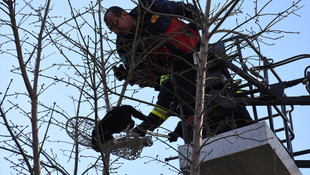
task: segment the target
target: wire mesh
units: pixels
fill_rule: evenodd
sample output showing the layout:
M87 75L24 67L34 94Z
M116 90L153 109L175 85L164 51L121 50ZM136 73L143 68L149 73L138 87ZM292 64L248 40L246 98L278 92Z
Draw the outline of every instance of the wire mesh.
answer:
M140 157L140 155L142 151L145 146L152 146L153 143L152 140L151 136L139 137L139 135L135 133L130 133L132 134L128 134L119 136L120 137L116 139L117 144L112 144L112 149L111 153L116 156L118 156L128 160L134 160Z
M80 145L91 147L92 145L92 131L94 128L95 124L95 120L85 117L81 117L77 116L79 117L74 117L69 119L66 124L66 131L69 136L77 143L82 144Z
M134 160L140 157L140 155L144 147L148 146L152 146L153 142L151 136L140 137L139 135L135 133L130 133L132 134L117 134L119 135L115 136L116 140L112 143L111 148L112 146L111 154L115 155L128 160ZM92 147L92 132L95 126L95 120L85 117L81 117L77 116L79 117L74 117L69 119L66 124L66 131L69 136L77 143L83 145L83 146Z

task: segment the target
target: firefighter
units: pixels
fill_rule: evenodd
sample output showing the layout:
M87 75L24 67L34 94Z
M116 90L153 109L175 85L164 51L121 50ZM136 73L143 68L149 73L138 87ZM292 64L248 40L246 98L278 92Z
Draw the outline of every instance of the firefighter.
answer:
M143 122L133 130L143 136L147 130L152 131L159 126L168 118L169 114L168 110L172 101L177 97L178 103L182 105L182 119L192 124L193 120L195 106L196 84L197 72L193 58L200 48L198 27L200 12L191 5L182 2L178 2L159 0L140 0L138 6L128 13L120 7L113 6L105 12L104 20L109 29L117 35L116 45L118 53L125 67L114 67L115 75L127 75L128 73L131 78L130 83L137 84L142 87L147 86L153 87L159 90L158 100L155 107L148 116L148 121ZM174 132L170 134L170 141L175 141L178 136L182 136L181 126L180 122ZM214 111L216 118L212 119L217 127L218 123L230 117L226 113L217 115ZM251 120L244 106L241 111L245 110L246 114L237 115L238 118ZM158 88L155 82L160 82L160 87ZM189 20L188 25L183 21ZM182 21L177 17L184 17Z
M193 27L195 25L188 25L176 17L171 17L178 15L192 20L193 23L197 22L198 16L197 11L192 5L181 2L166 1L160 0L147 0L140 1L138 6L128 13L121 8L115 6L108 9L105 14L104 20L109 29L117 35L117 39L116 44L118 53L125 66L124 70L128 73L130 68L135 69L135 73L131 75L132 81L138 84L134 79L138 81L148 79L152 82L156 81L156 77L161 77L161 83L157 104L148 116L148 122L143 122L133 130L143 135L148 130L152 131L163 123L169 116L168 112L169 106L176 96L183 105L183 114L186 119L193 116L193 112L195 105L195 88L196 71L193 62L193 55L199 47L199 37L198 30ZM173 67L174 77L171 81L170 73ZM144 82L143 86L148 83Z

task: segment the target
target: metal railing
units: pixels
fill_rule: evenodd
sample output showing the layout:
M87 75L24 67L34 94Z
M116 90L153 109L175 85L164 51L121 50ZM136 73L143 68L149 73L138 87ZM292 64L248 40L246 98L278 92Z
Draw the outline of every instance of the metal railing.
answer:
M287 96L284 92L285 88L291 87L301 83L305 84L310 95L310 87L310 73L306 70L310 68L310 64L305 70L305 76L291 81L282 81L280 77L273 68L282 65L305 58L310 58L309 54L300 55L286 59L277 63L270 63L268 59L261 54L251 43L247 38L236 36L217 43L212 44L210 48L217 52L216 55L220 64L224 64L232 73L240 77L245 83L239 85L240 88L248 88L237 94L238 95L226 97L226 102L232 102L252 108L252 117L256 122L267 121L271 130L275 133L283 144L290 156L294 160L296 156L310 154L310 149L294 152L292 144L292 141L295 137L292 117L292 113L295 105L310 105L310 97L309 95L292 97ZM242 50L245 46L251 48L258 56L264 65L248 68L242 54ZM295 160L296 165L301 168L310 168L310 160ZM264 106L266 110L267 116L260 116L261 110L257 109L262 106ZM282 119L282 125L275 128L275 124L274 119ZM269 73L276 78L277 82L272 84L269 81ZM187 130L186 123L183 124L184 135L188 136L189 131ZM233 54L226 54L227 51L234 47L236 48ZM185 143L190 143L190 138L188 137L184 137ZM279 136L279 134L284 132L284 138ZM225 46L224 44L229 43L231 44ZM167 157L167 161L172 160ZM279 126L279 122L275 123ZM182 108L180 114L182 114ZM241 43L246 43L242 45Z

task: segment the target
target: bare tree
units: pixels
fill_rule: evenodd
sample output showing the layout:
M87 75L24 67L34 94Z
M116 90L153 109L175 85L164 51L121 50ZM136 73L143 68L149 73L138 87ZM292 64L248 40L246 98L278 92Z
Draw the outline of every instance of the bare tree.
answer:
M48 11L50 7L50 1L47 1L45 10L39 17L40 26L38 31L37 36L32 36L37 39L37 43L34 42L32 52L29 57L28 60L33 59L35 63L33 70L33 78L34 79L30 80L29 76L31 76L27 72L27 62L25 62L26 59L22 49L22 44L24 41L20 39L20 33L19 35L20 30L17 23L16 16L15 2L11 1L3 1L2 3L5 7L5 11L10 18L10 21L8 21L12 29L14 38L12 39L15 43L16 53L16 57L19 63L19 67L27 90L27 94L30 99L31 103L31 109L30 116L32 131L32 139L33 155L34 167L29 167L29 163L27 163L29 172L32 174L40 174L41 170L40 157L40 151L38 117L38 98L39 94L38 90L39 86L38 82L40 69L40 65L42 58L42 52L43 34L46 26L46 22L48 14ZM2 110L3 117L5 114ZM33 81L33 83L31 86L31 81Z
M254 50L258 56L259 62L265 59L260 52L259 46L255 46L254 42L261 43L259 42L269 43L262 39L268 37L266 34L275 33L285 33L285 31L272 30L272 28L275 24L289 15L296 12L300 7L297 6L300 1L294 3L289 7L280 12L267 14L271 16L266 24L266 25L259 23L259 20L267 15L263 10L273 1L269 1L263 4L259 1L254 1L254 13L252 14L248 13L246 18L242 22L238 23L229 29L221 30L222 25L233 16L236 14L242 13L242 5L245 1L239 0L226 1L223 5L222 4L214 5L214 9L211 10L211 0L207 0L204 19L202 22L202 33L200 54L198 75L197 78L196 101L195 114L194 133L191 168L191 175L196 175L200 174L200 170L199 166L201 165L200 158L200 151L202 147L201 141L203 128L203 118L206 117L204 113L209 110L206 107L209 102L206 105L205 92L206 83L205 84L208 61L207 60L210 50L210 48L208 53L208 44L211 38L217 33L224 32L223 36L217 41L215 45L224 41L229 37L236 35L241 37L241 39L231 45L226 46L224 53L234 47L239 47L240 43L245 42L242 46L243 49L248 47ZM262 82L266 80L256 72L251 71L247 64L249 63L247 59L243 60L241 55L239 55L241 71L247 73L251 73L253 78L262 78ZM242 30L247 23L252 23L251 30ZM254 26L258 26L255 31ZM273 40L278 38L269 38ZM224 90L229 87L224 87L223 92ZM259 8L260 4L263 7ZM212 31L209 31L211 27Z
M106 28L102 21L102 15L105 10L101 1L92 2L83 8L75 8L74 1L68 1L66 5L68 14L53 13L54 7L49 0L42 4L34 4L30 2L19 3L11 0L5 0L0 3L1 14L6 14L1 20L1 27L11 27L11 33L1 34L1 42L0 49L2 54L16 58L19 64L14 64L13 73L22 77L25 90L21 89L13 93L12 85L8 84L0 103L0 111L3 121L2 125L6 127L8 135L0 136L0 149L7 151L16 158L7 159L20 174L41 174L41 171L48 173L72 174L85 174L89 173L108 174L117 171L119 158L115 156L111 158L109 149L103 150L99 156L72 140L55 138L51 130L59 130L61 134L65 133L67 120L75 116L83 116L98 122L104 114L114 106L129 102L139 106L147 105L154 106L153 102L135 97L141 88L129 85L138 79L142 82L147 82L155 86L160 84L148 76L140 76L139 68L149 56L149 52L141 53L137 62L131 62L130 70L124 81L119 82L114 77L112 67L121 62L115 50L115 39ZM212 0L207 0L205 5L192 1L197 10L206 5L204 14L196 24L198 28L202 28L200 40L201 46L199 55L197 83L196 88L196 98L193 146L193 154L191 160L191 174L196 175L200 173L200 152L202 145L202 131L206 128L203 124L206 117L206 112L212 110L206 101L205 82L209 63L207 59L212 52L214 45L209 45L210 41L216 41L216 44L228 41L224 50L228 56L236 55L236 47L241 45L242 49L250 48L256 51L259 56L254 59L248 57L243 60L235 59L240 68L256 80L260 80L259 73L251 71L251 67L264 61L258 43L268 43L268 39L274 40L279 39L269 37L269 33L286 33L285 31L273 30L272 27L278 22L298 10L300 1L295 2L288 8L271 14L263 11L272 1L265 2L261 5L259 0L253 3L253 13L245 14L242 11L244 1L240 0L227 1L223 4L213 4ZM51 103L48 98L56 94L48 90L54 88L60 93L60 91L70 92L70 96L60 98ZM26 118L26 123L21 124L11 117L14 111L19 111L19 118ZM234 25L228 28L224 25L228 21L235 21ZM237 36L241 38L236 43L228 40ZM268 16L268 22L260 23L260 19ZM63 103L72 103L73 109L69 109ZM179 115L174 111L170 111L175 115L184 120L184 116ZM182 172L177 168L170 165L176 173ZM51 145L64 145L64 148L56 148ZM239 77L237 73L231 73L232 78ZM167 141L158 139L171 148ZM150 159L160 162L164 162L155 157ZM80 161L87 162L85 167L81 165ZM235 15L245 15L243 19ZM181 15L176 17L184 19ZM17 78L11 81L17 82ZM31 131L27 126L31 126ZM25 106L24 101L28 102Z
M81 104L90 102L94 112L96 119L98 119L98 111L100 111L98 102L102 95L105 96L106 106L108 110L110 104L107 98L106 88L99 90L101 82L105 81L105 76L100 76L102 69L98 71L98 67L104 66L103 54L101 54L102 60L100 64L96 61L98 52L103 51L102 39L100 43L95 43L95 52L90 54L88 48L90 46L85 43L85 48L78 48L78 54L84 57L84 65L79 65L76 62L72 63L70 59L65 60L64 64L59 62L50 60L54 56L58 57L55 51L63 52L66 47L59 46L58 39L65 39L60 35L64 33L57 30L65 23L57 24L60 26L54 26L53 20L57 21L60 17L52 13L53 7L49 1L43 4L29 3L31 2L18 3L14 1L3 1L1 4L1 12L8 16L1 18L1 25L4 27L10 26L12 30L11 34L2 34L1 37L3 42L1 50L8 55L11 55L18 59L18 65L12 71L22 77L26 88L26 92L21 92L11 93L12 86L8 86L7 90L4 97L1 101L1 115L4 121L3 125L7 127L13 142L6 142L7 147L0 147L14 154L21 155L24 159L19 163L9 160L18 172L28 174L24 171L34 174L40 174L42 169L46 172L52 172L57 171L63 174L72 174L63 167L57 158L59 153L54 153L52 146L53 142L59 142L67 145L69 141L49 140L52 128L58 128L64 131L66 122L71 116L60 106L61 102L57 101L51 106L47 104L46 100L40 101L39 97L44 96L44 94L58 84L58 88L69 86L80 92L80 98L72 97L73 104L77 104L76 115L80 115L81 111ZM14 110L20 110L24 116L30 120L31 132L28 131L28 125L18 126L17 122L9 123L8 116ZM68 160L72 160L72 155L75 155L74 175L78 173L81 149L77 142L72 151L68 156ZM64 67L74 69L78 79L74 79L74 70L71 75L65 76L56 73ZM95 3L85 13L92 14L95 7L102 7ZM65 22L74 21L76 17L72 6L69 1L73 16ZM22 102L29 101L30 106L30 111L18 102ZM16 96L19 101L15 102L10 100L11 96ZM102 167L101 163L95 163L92 167ZM104 160L105 169L107 173L110 170ZM51 62L43 64L43 69L41 66L44 61ZM3 107L8 105L9 107L6 111ZM91 168L86 168L84 174ZM29 98L29 100L25 98L19 96L24 96ZM33 165L28 161L33 160ZM43 135L39 139L39 133ZM32 156L27 152L33 152ZM57 36L53 39L55 32ZM93 28L95 32L99 30ZM61 54L66 58L66 54ZM39 79L43 81L39 84ZM99 86L97 80L100 79ZM51 150L47 151L48 146ZM52 44L56 46L51 48Z
M3 136L13 138L0 147L12 154L23 157L22 161L18 163L15 159L8 159L19 173L30 174L39 174L42 169L46 172L58 172L62 174L70 174L71 168L74 174L93 172L107 174L117 170L119 157L111 162L109 150L102 151L100 156L88 156L88 151L81 147L79 143L72 140L63 140L53 136L52 130L60 130L65 133L66 121L74 116L85 116L90 119L97 121L109 110L111 105L118 105L122 103L123 97L137 102L137 106L144 101L135 98L136 90L126 92L129 79L123 84L119 84L112 75L112 66L120 61L115 59L113 48L105 41L111 41L102 23L103 8L100 1L88 4L83 11L75 8L69 0L67 5L71 12L62 16L54 12L55 5L30 3L18 4L13 1L4 1L1 5L1 10L10 19L2 18L2 27L12 26L14 35L4 34L0 35L6 42L2 43L1 51L17 58L20 63L12 72L22 76L26 85L27 92L11 92L13 86L9 86L1 102L1 116L10 135ZM70 88L73 95L66 98L67 103L71 101L74 106L74 115L69 109L64 109L62 101L57 99L52 105L47 105L49 100L42 97L51 96L66 90L66 88ZM32 121L33 131L27 131L28 125L20 125L15 121L10 124L8 119L15 109L20 111ZM30 97L30 103L35 110L28 111L27 107L21 106L21 94ZM69 162L73 161L74 165L70 168L63 166L64 158L58 159L62 152ZM88 167L82 169L79 161L88 158ZM53 88L58 89L55 94L48 91ZM31 81L35 82L35 90L32 90ZM10 101L16 95L19 101ZM34 135L34 142L28 135ZM29 75L34 75L33 79L29 79ZM33 156L29 156L28 152L33 152ZM46 62L40 67L42 60ZM42 137L40 139L38 133L42 133ZM34 31L39 26L39 32ZM29 160L34 160L33 166ZM39 84L39 77L43 83ZM32 62L36 63L33 69ZM19 31L23 31L20 37ZM13 48L12 43L17 44ZM40 95L41 101L37 100ZM60 144L65 145L62 149ZM116 168L111 165L116 164ZM5 110L8 105L9 109ZM24 49L26 53L22 53Z

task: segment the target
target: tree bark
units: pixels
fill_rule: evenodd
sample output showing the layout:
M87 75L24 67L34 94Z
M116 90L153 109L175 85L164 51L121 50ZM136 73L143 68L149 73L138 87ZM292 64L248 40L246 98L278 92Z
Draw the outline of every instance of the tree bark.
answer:
M40 32L38 36L37 52L37 56L35 65L34 76L33 87L31 85L27 72L22 51L21 41L19 37L18 28L15 17L16 16L14 6L14 2L11 0L5 2L8 6L10 19L11 21L13 33L15 40L15 44L17 53L17 57L21 71L22 76L31 102L31 113L32 135L32 142L33 150L34 166L33 171L35 175L41 175L40 154L39 129L38 124L38 97L37 90L40 65L42 48L42 43L44 30L48 12L49 10L50 1L47 1L47 5L41 24Z
M196 89L196 97L195 114L193 134L193 139L192 158L191 171L191 175L199 175L200 173L200 154L202 138L202 128L203 120L204 116L203 111L205 99L205 87L206 71L206 67L208 54L209 32L209 16L211 0L207 0L206 8L205 10L205 14L202 26L202 35L200 53L199 57L200 56L198 68L197 80Z

